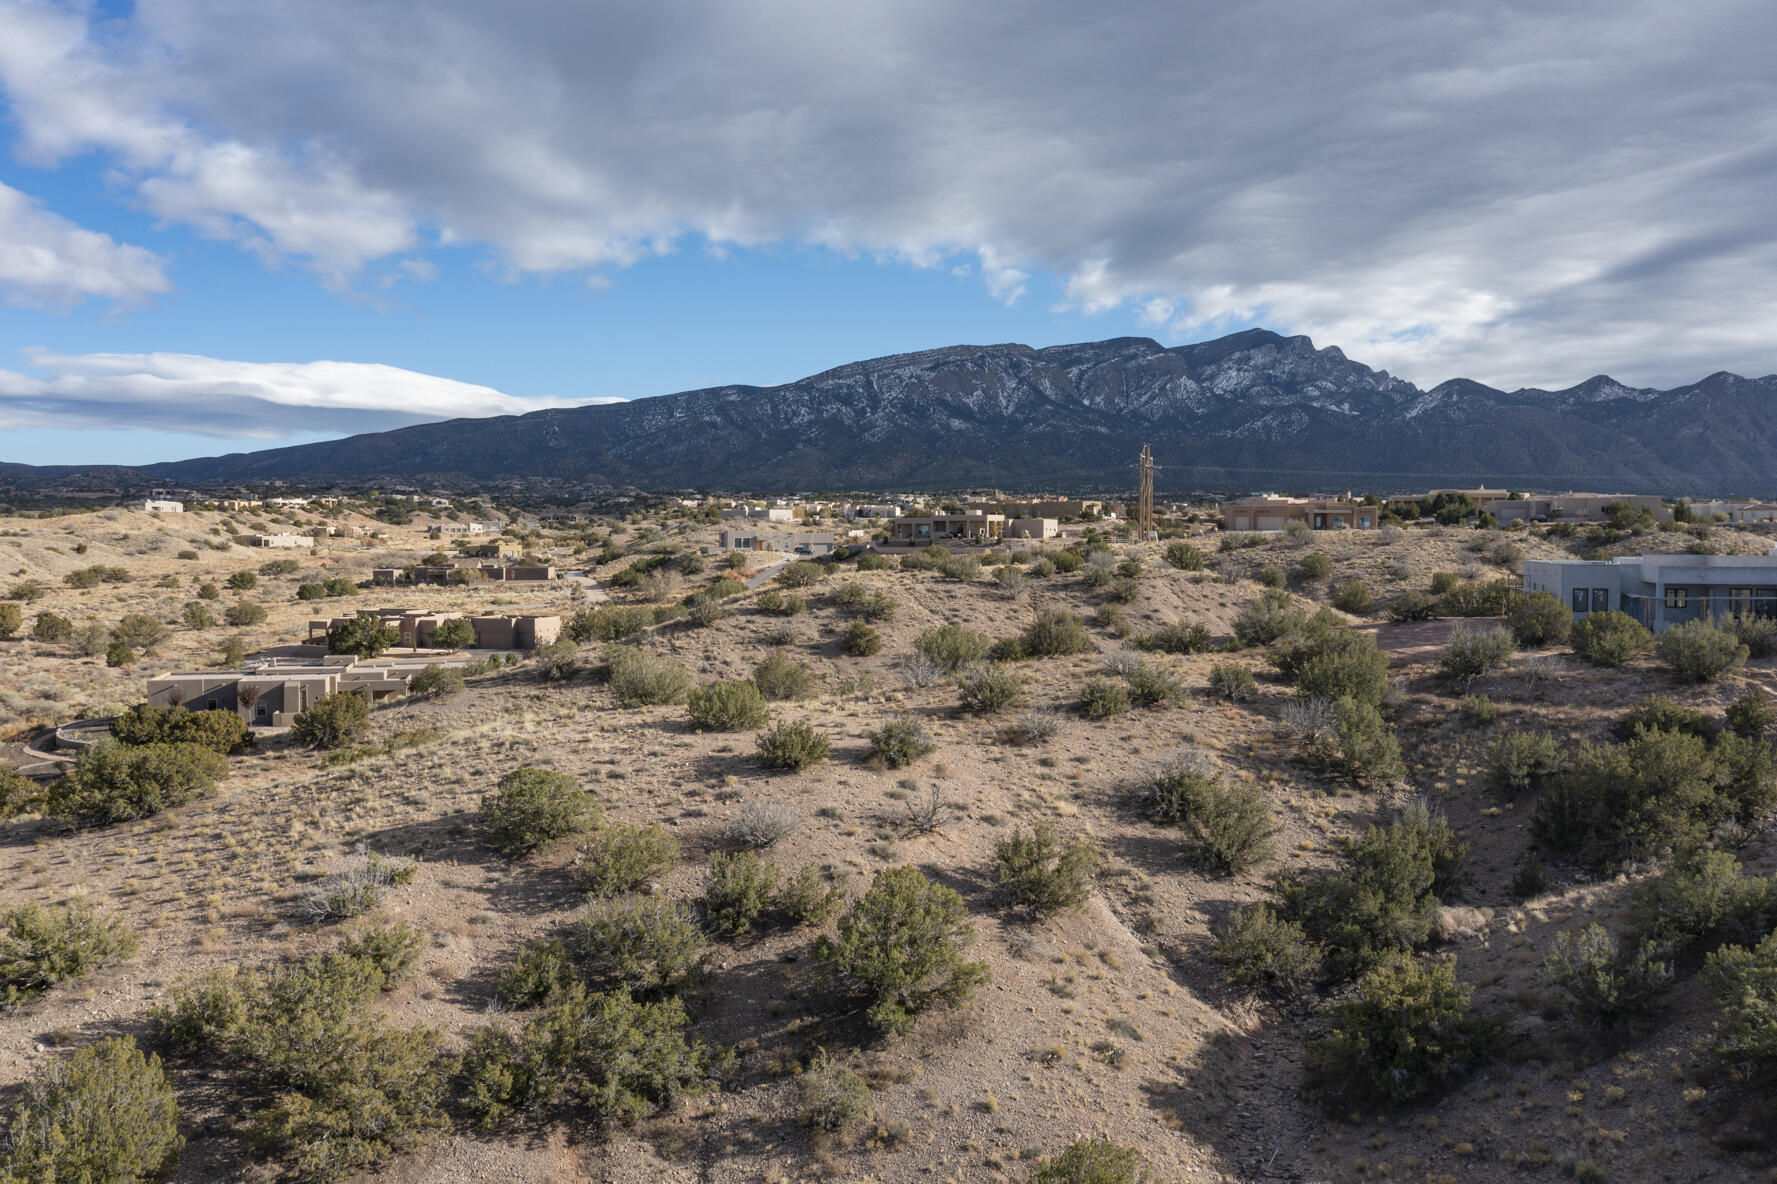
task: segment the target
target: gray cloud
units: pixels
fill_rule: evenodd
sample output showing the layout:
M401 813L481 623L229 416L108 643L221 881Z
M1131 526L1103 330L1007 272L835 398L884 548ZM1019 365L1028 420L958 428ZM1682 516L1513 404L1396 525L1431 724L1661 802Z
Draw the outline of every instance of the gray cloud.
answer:
M169 289L161 258L142 247L119 243L107 235L85 229L51 212L20 191L0 183L0 297L10 304L26 306L72 305L90 297L132 303Z
M620 402L615 399L518 398L490 388L383 365L324 361L301 363L253 363L171 353L66 355L44 350L25 351L33 374L0 370L0 428L38 427L128 426L215 436L278 439L296 432L349 433L381 430L429 420L516 414L557 406Z
M440 243L484 248L513 273L617 269L697 235L723 246L798 241L930 266L972 261L995 299L1017 300L1035 268L1063 276L1068 303L1088 311L1130 306L1168 337L1199 337L1251 316L1428 383L1458 373L1505 385L1562 385L1607 366L1630 383L1675 383L1723 366L1758 373L1777 369L1777 230L1768 214L1777 148L1777 78L1768 65L1777 11L1763 0L1556 0L1543 4L1292 0L1216 6L1142 0L1087 6L1055 0L1004 3L649 0L599 5L373 0L140 0L130 21L93 30L78 11L37 0L0 0L0 74L26 160L47 164L93 148L108 153L148 210L275 258L304 258L332 283L348 283L366 263Z

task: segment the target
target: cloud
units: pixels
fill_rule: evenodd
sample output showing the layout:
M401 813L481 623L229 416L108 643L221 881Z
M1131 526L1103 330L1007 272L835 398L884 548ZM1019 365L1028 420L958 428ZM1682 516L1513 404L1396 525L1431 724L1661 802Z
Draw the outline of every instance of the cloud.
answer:
M25 351L32 374L0 370L0 428L132 427L224 437L279 439L295 433L350 433L381 430L429 420L516 414L552 407L621 402L617 399L520 398L486 387L384 365L342 362L254 363L172 353L67 355L33 348Z
M1293 0L1183 7L1170 0L989 5L929 1L671 0L593 5L383 0L140 0L126 19L90 19L83 4L0 0L0 75L23 159L43 166L96 150L149 212L347 285L370 263L437 246L486 251L492 273L611 272L691 240L713 250L790 242L946 270L970 264L993 299L1015 301L1039 270L1059 276L1067 309L1122 315L1182 339L1254 319L1327 342L1425 383L1461 372L1490 382L1564 384L1608 365L1628 382L1677 382L1717 368L1776 370L1777 230L1768 206L1777 178L1777 76L1768 67L1777 9L1763 0L1558 0L1532 5Z
M118 243L107 235L83 228L45 209L27 195L0 182L0 299L20 306L73 305L89 297L132 303L169 289L162 258L141 247Z

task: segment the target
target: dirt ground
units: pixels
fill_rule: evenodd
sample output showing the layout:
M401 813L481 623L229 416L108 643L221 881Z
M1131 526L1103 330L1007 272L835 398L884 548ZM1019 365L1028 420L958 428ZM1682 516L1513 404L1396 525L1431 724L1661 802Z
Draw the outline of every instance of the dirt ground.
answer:
M764 798L789 805L800 825L768 855L785 869L811 862L858 894L884 868L910 863L964 895L993 983L962 1009L926 1016L907 1038L875 1039L813 977L809 931L773 931L716 946L711 984L691 1001L698 1036L737 1049L736 1073L716 1091L629 1130L605 1133L571 1122L440 1138L379 1177L393 1181L1014 1181L1079 1135L1103 1134L1141 1150L1160 1181L1506 1180L1590 1162L1609 1180L1742 1181L1762 1169L1711 1142L1710 1010L1688 983L1652 1037L1605 1057L1573 1041L1536 980L1543 951L1562 928L1619 915L1628 881L1590 882L1556 867L1547 893L1519 902L1508 886L1528 850L1527 804L1495 800L1480 778L1484 747L1508 727L1601 738L1626 707L1655 691L1718 711L1746 681L1773 678L1769 662L1701 691L1677 687L1652 660L1601 672L1562 652L1517 655L1505 671L1455 689L1435 669L1447 622L1373 624L1391 659L1408 785L1361 791L1296 761L1277 720L1292 695L1257 652L1152 656L1191 690L1184 704L1088 722L1074 710L1079 688L1126 644L1093 616L1102 600L1076 574L1031 581L1028 598L1000 592L988 571L968 584L921 572L844 572L809 591L811 611L785 619L740 606L712 627L664 626L641 642L706 680L744 676L773 648L811 666L819 681L811 698L773 705L775 718L806 720L833 740L832 760L796 775L756 769L751 733L697 733L682 707L623 709L593 676L544 684L524 665L479 678L460 696L376 710L372 742L406 734L424 741L342 766L276 739L238 758L217 795L138 823L70 835L31 818L0 826L0 896L9 901L91 898L122 914L143 939L134 959L0 1014L0 1091L17 1084L64 1048L117 1032L150 1041L146 1011L180 978L219 964L251 965L330 948L336 930L305 919L304 886L363 851L418 859L418 874L382 907L431 935L418 976L382 1000L392 1017L464 1033L486 1019L498 975L528 942L559 933L583 908L570 849L509 863L488 847L479 801L501 775L526 763L571 773L598 795L608 819L668 827L684 854L657 891L691 901L742 804ZM1438 1105L1386 1119L1329 1117L1300 1099L1300 1042L1316 1021L1231 989L1211 955L1211 924L1263 894L1277 869L1326 861L1335 843L1418 796L1448 816L1470 846L1472 929L1445 942L1480 1007L1509 1016L1515 1048ZM76 520L9 520L0 547L3 576L41 581L47 595L25 609L104 619L144 610L175 621L197 576L211 580L283 555L237 549L174 559L180 537L208 537L209 515L174 523L113 511ZM1176 572L1153 544L1112 548L1143 563L1139 596L1123 610L1137 634L1185 617L1224 637L1264 566L1291 567L1307 549L1329 555L1332 577L1289 586L1317 604L1354 574L1384 599L1448 570L1489 578L1510 570L1471 550L1479 531L1364 532L1211 555L1209 571ZM1003 638L1052 605L1085 615L1097 653L1018 664L1028 707L1062 712L1059 733L1041 745L1003 742L1005 719L962 712L954 685L910 686L901 669L920 631L954 621ZM1188 752L1262 788L1283 827L1273 864L1237 878L1216 875L1190 861L1174 834L1140 820L1130 800L1145 773ZM352 574L429 549L418 524L376 544L331 543L255 595L273 615L255 629L176 630L156 664L209 661L221 637L239 631L256 647L291 640L309 617L383 602L452 607L499 603L510 589L430 590L297 604L294 584L322 572ZM1096 895L1082 910L1035 925L996 908L990 893L994 841L1037 819L1094 840L1107 859ZM139 699L142 676L32 642L0 642L6 712L14 730ZM875 1123L849 1144L815 1141L796 1121L795 1068L819 1047L856 1066L875 1087ZM183 1184L255 1178L223 1103L205 1090L204 1070L173 1060L189 1142L173 1179ZM899 606L878 656L847 657L837 641L847 621L829 595L848 581L886 592ZM924 720L939 748L911 768L889 772L866 763L867 731L901 713ZM1260 686L1255 702L1232 704L1207 693L1208 670L1222 660L1250 665ZM59 584L65 570L114 561L141 573L129 584L76 592ZM930 835L908 825L909 806L938 787L948 819ZM1463 694L1488 694L1500 716L1477 726L1455 710ZM571 588L519 592L511 602L573 611ZM695 548L714 531L664 524L659 539ZM1552 542L1525 539L1525 557L1572 553ZM1771 859L1761 836L1745 854L1767 872Z

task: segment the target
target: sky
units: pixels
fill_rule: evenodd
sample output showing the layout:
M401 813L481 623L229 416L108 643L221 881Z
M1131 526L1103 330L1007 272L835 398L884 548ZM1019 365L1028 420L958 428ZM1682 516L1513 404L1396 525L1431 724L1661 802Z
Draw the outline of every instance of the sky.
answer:
M0 462L142 463L295 443L437 418L502 414L725 384L786 382L861 358L959 343L1052 344L1140 334L1174 345L1258 325L1312 339L1425 386L1459 375L1502 387L1562 387L1604 372L1632 385L1675 386L1723 369L1757 377L1777 371L1777 167L1777 6L1766 1L1106 0L849 0L602 0L597 5L535 0L0 0Z

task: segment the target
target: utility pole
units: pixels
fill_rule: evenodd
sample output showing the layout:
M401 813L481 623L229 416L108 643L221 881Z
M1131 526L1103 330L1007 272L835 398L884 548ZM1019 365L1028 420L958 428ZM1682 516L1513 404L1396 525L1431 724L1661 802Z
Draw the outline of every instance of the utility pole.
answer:
M1140 541L1147 541L1157 538L1154 525L1153 497L1154 475L1154 461L1149 446L1144 443L1139 459L1139 488L1137 522Z

